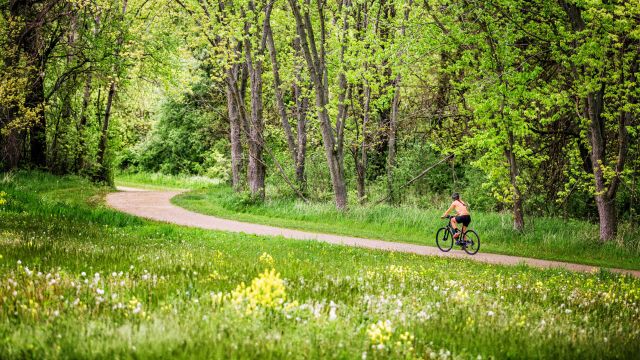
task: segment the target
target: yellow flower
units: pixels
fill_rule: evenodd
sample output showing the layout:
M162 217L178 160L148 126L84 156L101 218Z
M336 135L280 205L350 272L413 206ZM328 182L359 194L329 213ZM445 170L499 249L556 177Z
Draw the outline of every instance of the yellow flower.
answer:
M266 270L257 277L253 279L249 288L242 282L231 294L231 301L237 304L245 304L247 315L258 307L271 308L276 308L282 306L286 299L286 289L284 283L279 274L274 269Z
M263 252L259 259L259 262L262 263L268 267L273 267L275 262L272 256L269 254L265 252Z
M367 330L367 334L371 343L372 347L379 349L383 349L385 344L390 340L393 334L393 329L389 320L383 321L380 320L376 323L370 324Z

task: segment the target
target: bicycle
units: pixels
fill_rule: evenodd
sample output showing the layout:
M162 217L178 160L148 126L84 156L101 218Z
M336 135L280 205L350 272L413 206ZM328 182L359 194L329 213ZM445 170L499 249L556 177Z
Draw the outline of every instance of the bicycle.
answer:
M456 244L462 247L465 252L470 255L474 255L479 251L480 245L480 239L477 233L473 230L468 230L457 239L453 238L456 230L451 226L451 220L449 220L455 216L448 215L450 216L446 216L447 222L446 226L439 229L436 234L436 243L439 249L444 252L450 251L453 247L454 243L454 239Z

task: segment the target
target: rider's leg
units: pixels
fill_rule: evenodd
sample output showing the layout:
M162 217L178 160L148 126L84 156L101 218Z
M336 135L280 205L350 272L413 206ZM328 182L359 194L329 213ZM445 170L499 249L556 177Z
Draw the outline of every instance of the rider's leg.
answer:
M462 230L462 234L465 234L466 230L467 230L467 226L465 225L463 225ZM464 240L466 240L466 235L465 235L463 239Z
M454 217L452 217L451 220L451 225L454 230L458 230L456 218ZM458 234L459 233L457 233L453 236L457 238Z

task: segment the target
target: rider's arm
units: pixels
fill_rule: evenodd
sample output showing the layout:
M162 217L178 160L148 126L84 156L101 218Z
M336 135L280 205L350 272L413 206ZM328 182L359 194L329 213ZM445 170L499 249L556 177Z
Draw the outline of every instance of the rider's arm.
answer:
M452 203L448 210L441 216L443 218L447 216L453 209L454 207L453 203Z

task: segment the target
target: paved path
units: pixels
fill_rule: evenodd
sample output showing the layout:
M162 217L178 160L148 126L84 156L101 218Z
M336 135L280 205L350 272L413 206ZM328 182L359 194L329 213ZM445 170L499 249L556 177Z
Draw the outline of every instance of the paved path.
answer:
M477 261L494 264L513 265L525 263L530 266L542 268L563 268L574 271L590 272L599 269L593 266L496 254L482 253L470 256L460 250L453 250L447 253L442 252L436 247L335 235L315 233L223 219L193 212L171 204L170 199L182 191L147 191L139 189L120 187L121 191L108 194L106 200L108 205L117 210L134 215L154 220L199 228L271 236L282 236L286 238L302 240L313 240L342 245L434 256L470 259ZM609 269L614 272L627 274L640 278L640 271L617 269Z

